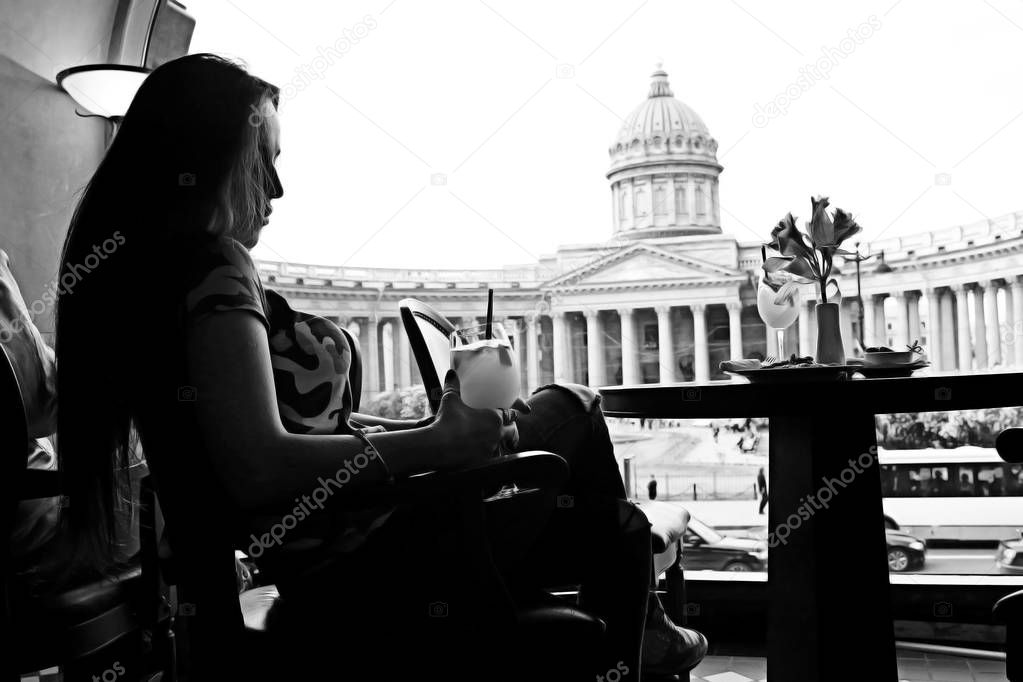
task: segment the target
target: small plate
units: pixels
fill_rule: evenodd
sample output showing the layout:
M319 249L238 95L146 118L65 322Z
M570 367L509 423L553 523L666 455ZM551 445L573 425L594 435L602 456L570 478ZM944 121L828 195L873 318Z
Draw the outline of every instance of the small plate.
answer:
M858 366L854 372L868 378L885 378L908 377L912 375L916 370L928 367L930 363L924 360L918 360L912 363L884 366Z
M846 379L851 372L860 368L859 366L849 365L809 365L807 366L779 367L766 369L762 368L755 369L726 371L726 373L745 377L752 383L764 383L781 384L807 382L821 382L834 381Z

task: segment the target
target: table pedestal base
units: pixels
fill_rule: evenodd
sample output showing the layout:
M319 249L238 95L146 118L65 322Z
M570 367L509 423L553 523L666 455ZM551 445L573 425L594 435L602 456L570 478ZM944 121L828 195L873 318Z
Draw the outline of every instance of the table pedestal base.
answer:
M873 415L842 415L831 421L817 413L811 416L779 416L770 418L769 542L768 585L770 600L768 623L768 679L774 682L831 682L843 679L858 682L895 682L897 674L886 547Z

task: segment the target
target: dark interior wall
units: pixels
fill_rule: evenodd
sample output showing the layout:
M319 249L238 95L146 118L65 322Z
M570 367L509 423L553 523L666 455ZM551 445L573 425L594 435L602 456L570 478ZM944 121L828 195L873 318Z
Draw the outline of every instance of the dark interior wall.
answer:
M104 148L105 124L102 119L77 117L73 100L55 85L55 74L68 66L106 61L117 0L0 0L0 248L8 252L27 303L42 301L43 293L55 280L60 249L78 192L85 184L101 158ZM36 317L36 323L46 334L53 331L52 309L48 307Z

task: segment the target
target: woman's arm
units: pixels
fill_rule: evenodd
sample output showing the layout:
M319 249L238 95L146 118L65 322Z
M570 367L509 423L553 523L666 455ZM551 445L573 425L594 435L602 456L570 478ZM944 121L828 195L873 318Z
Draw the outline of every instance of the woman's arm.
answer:
M354 421L365 426L381 426L387 431L395 431L411 429L426 426L433 421L432 417L427 417L421 420L392 419L361 413L352 413L351 418Z
M202 438L228 491L243 508L254 509L283 502L289 503L317 486L319 477L334 477L341 468L358 471L345 487L351 490L383 482L389 474L399 477L426 470L454 468L492 456L502 435L501 418L496 410L472 410L461 402L457 385L447 386L437 419L430 426L367 436L385 466L373 461L366 465L365 456L376 457L357 436L291 434L285 430L278 411L266 330L257 317L246 311L227 311L200 317L187 332L188 378L196 390L195 408Z

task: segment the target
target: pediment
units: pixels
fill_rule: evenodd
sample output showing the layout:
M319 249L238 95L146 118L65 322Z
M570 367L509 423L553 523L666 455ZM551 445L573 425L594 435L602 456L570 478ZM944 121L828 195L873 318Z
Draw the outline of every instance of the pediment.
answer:
M690 281L694 282L725 279L733 277L743 277L742 272L646 245L634 245L606 255L549 282L547 286L604 286L613 284L646 283L653 281Z

